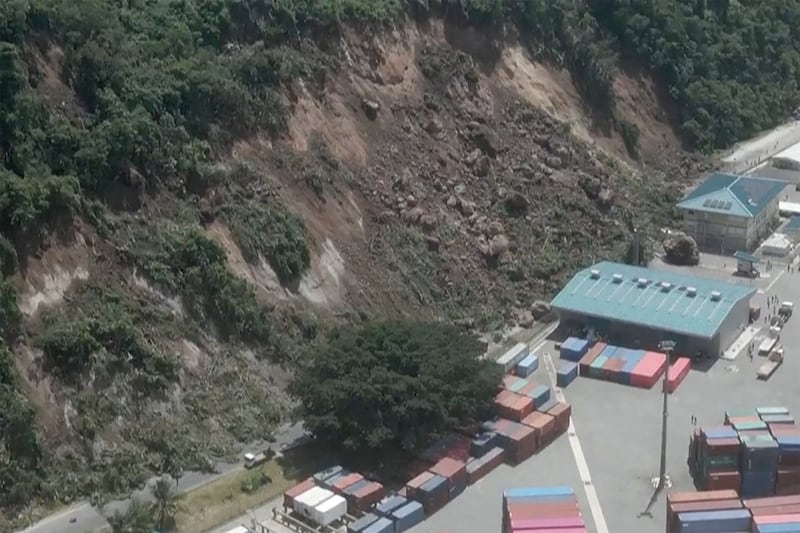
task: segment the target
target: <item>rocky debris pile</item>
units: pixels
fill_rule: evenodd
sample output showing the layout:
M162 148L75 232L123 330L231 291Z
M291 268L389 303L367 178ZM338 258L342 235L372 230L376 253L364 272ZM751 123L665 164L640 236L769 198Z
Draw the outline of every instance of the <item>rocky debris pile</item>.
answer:
M699 264L700 259L698 246L694 238L683 232L672 232L663 242L666 262L677 265L693 266Z

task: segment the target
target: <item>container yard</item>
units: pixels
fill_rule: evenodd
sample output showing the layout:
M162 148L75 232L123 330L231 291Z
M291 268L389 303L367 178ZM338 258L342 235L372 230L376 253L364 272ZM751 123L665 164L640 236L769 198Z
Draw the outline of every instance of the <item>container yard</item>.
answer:
M701 428L694 431L690 439L688 464L696 484L701 490L722 489L734 489L743 497L748 498L778 495L800 494L800 429L786 407L761 407L750 410L729 411L724 414L723 426Z
M800 531L800 496L773 497L749 499L741 499L733 489L712 491L671 493L667 499L667 518L666 533L721 532L782 533L794 533Z

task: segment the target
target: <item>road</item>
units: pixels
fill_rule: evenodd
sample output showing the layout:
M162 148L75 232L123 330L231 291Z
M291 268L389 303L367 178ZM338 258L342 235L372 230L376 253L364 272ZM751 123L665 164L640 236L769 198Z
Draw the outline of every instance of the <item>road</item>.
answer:
M152 478L145 488L134 492L129 499L113 501L100 508L93 506L87 502L83 502L70 508L49 516L23 531L26 533L81 533L92 532L109 526L105 516L112 516L117 510L124 511L127 507L130 499L136 497L147 500L151 498L149 487L155 482L157 478ZM180 481L178 489L182 492L187 492L207 484L221 477L243 468L242 462L232 463L221 462L216 465L216 473L206 474L199 472L186 472ZM295 424L282 426L276 434L276 440L273 444L274 448L290 444L297 440L304 435L304 430L301 422ZM250 449L258 449L266 447L267 443L255 443Z
M722 159L724 171L740 173L750 170L760 165L770 157L796 143L800 142L800 121L792 120L756 138L738 143L732 149L728 155Z

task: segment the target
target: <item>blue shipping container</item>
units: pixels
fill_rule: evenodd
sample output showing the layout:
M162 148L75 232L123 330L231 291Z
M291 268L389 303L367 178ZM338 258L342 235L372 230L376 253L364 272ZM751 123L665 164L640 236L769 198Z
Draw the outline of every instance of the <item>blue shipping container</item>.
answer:
M377 521L379 518L376 514L368 513L351 523L348 527L348 533L362 533L370 525Z
M563 359L575 362L579 361L582 356L589 350L589 344L588 340L571 337L561 343L560 356Z
M539 405L537 401L536 410L543 413L547 413L551 409L559 402L553 397L540 405Z
M723 427L707 428L703 429L703 432L706 438L737 438L738 436L737 432L733 428L729 426L721 426Z
M800 522L790 522L792 523L776 524L765 524L758 526L754 531L757 533L796 533L800 532Z
M357 482L345 488L343 491L345 495L351 495L365 487L372 482L366 479L362 480Z
M557 385L562 388L566 387L577 378L579 371L579 366L577 363L566 361L560 361L557 371Z
M320 471L313 475L313 479L318 483L319 483L334 476L335 475L340 474L344 470L342 466L336 465Z
M523 498L527 498L541 496L563 496L567 495L571 496L575 493L572 488L568 486L549 486L547 487L539 487L521 488L507 489L503 491L503 498L506 500L511 500Z
M408 500L404 497L395 495L387 497L380 501L375 508L375 512L381 516L388 516L395 510L407 504Z
M425 516L423 506L417 502L411 502L394 512L392 517L395 524L394 533L401 533L410 529L424 520Z
M692 512L678 513L678 520L680 527L681 533L724 533L730 531L746 530L750 527L751 521L750 511L746 509L736 509L732 510Z
M435 475L420 487L420 491L427 494L431 494L436 493L443 490L447 491L447 479L442 476Z
M538 356L534 354L530 354L517 364L516 371L516 375L517 375L523 378L527 377L534 373L538 369L539 363Z
M531 395L535 401L535 405L540 405L546 402L550 399L551 393L551 388L545 385L539 385L532 391Z
M339 479L350 474L350 472L346 470L343 470L338 473L319 482L318 485L323 487L329 489L331 488L333 483Z
M598 357L602 356L608 358L614 357L615 354L619 347L612 345L607 345L598 355Z
M794 417L790 415L786 414L773 414L769 415L762 415L761 418L765 423L790 424L794 424L795 422Z
M389 518L382 517L372 524L365 529L362 533L394 533L394 524Z

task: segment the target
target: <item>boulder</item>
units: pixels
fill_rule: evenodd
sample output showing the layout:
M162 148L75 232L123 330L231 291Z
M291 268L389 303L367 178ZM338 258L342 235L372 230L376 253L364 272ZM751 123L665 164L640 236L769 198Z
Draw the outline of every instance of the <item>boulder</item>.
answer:
M665 258L667 262L677 265L697 265L700 259L698 247L694 238L683 232L673 232L663 241L663 245L665 253Z
M376 101L364 98L362 101L362 108L364 109L366 116L372 120L376 119L380 109L380 104Z
M535 320L545 322L549 322L555 319L555 315L549 303L541 300L536 300L531 306L531 312Z
M506 193L504 201L506 209L510 214L521 215L527 212L530 203L526 196L517 191L513 191Z

